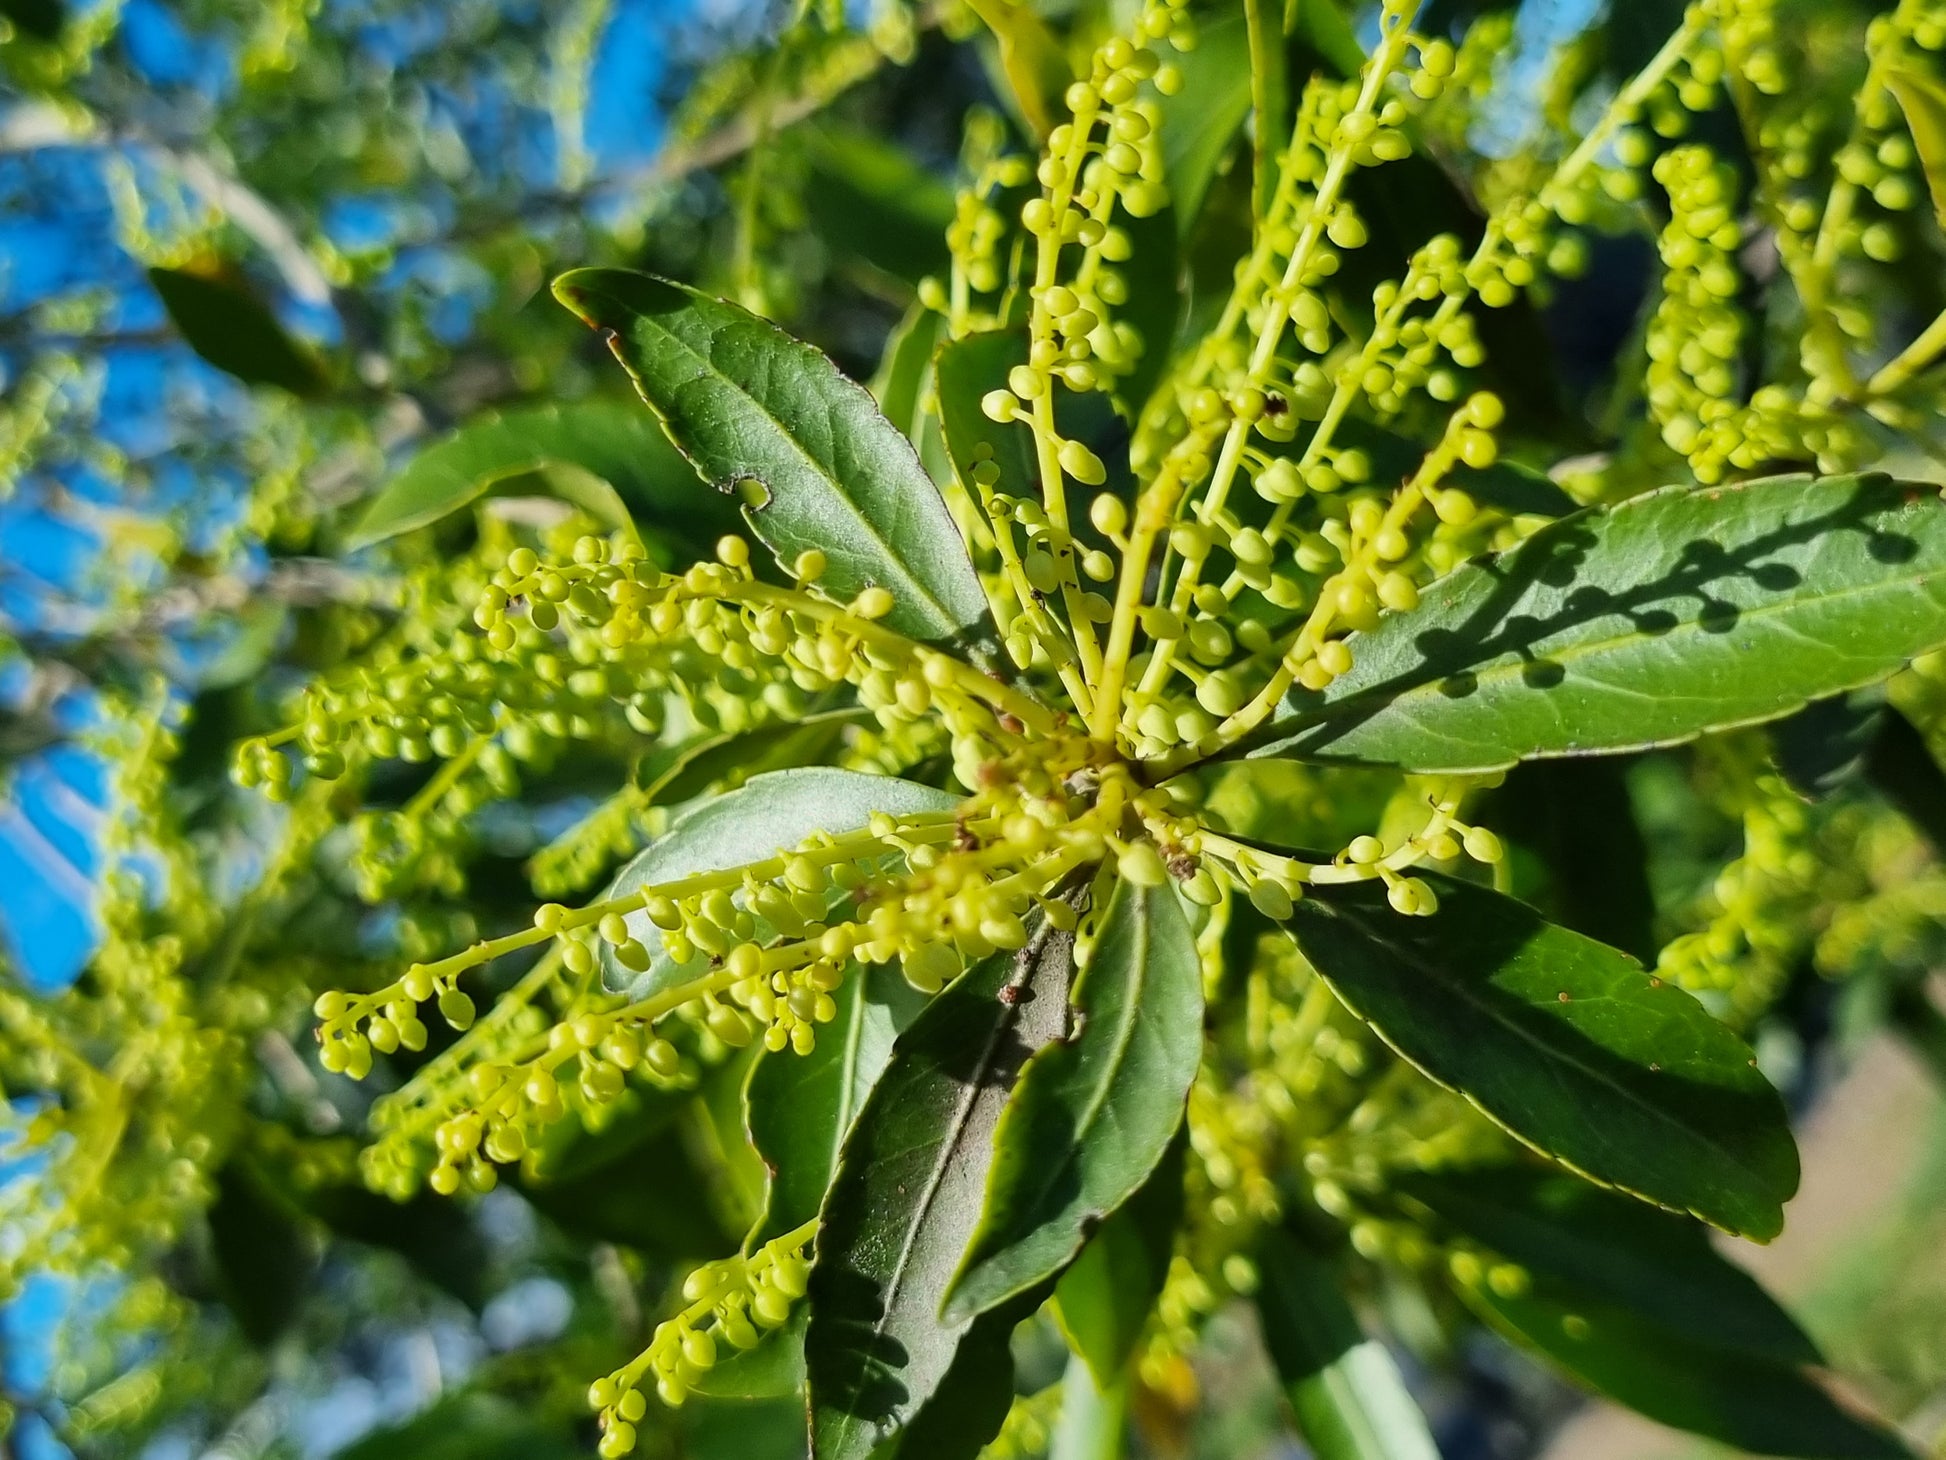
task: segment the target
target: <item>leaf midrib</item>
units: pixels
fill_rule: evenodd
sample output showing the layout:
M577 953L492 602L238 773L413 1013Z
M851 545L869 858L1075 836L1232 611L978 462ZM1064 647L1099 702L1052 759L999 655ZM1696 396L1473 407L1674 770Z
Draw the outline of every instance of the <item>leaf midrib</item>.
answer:
M1401 946L1372 927L1357 909L1331 908L1328 915L1340 917L1396 957L1399 963L1414 972L1421 974L1486 1015L1492 1023L1514 1034L1521 1043L1585 1076L1598 1085L1619 1092L1628 1104L1648 1113L1656 1122L1700 1143L1708 1149L1721 1152L1729 1164L1755 1178L1763 1191L1771 1191L1771 1181L1714 1139L1672 1117L1608 1075L1598 1072L1568 1053L1546 1043L1498 1011L1493 1004L1477 997L1467 982L1446 977L1435 967L1408 954ZM1438 1083L1457 1090L1431 1071L1425 1072ZM1470 1091L1458 1091L1478 1106L1479 1100ZM1528 1004L1521 999L1523 1006L1545 1013L1545 1006ZM1392 1037L1378 1030L1395 1049L1399 1048ZM1548 1151L1548 1155L1565 1160L1558 1152ZM1326 978L1336 988L1336 979Z
M898 552L848 494L837 477L798 441L786 424L755 396L715 366L712 360L665 327L652 322L652 316L636 314L633 327L654 332L700 365L704 372L748 402L816 476L826 482L863 533L882 549L885 560L895 565L910 590L932 610L933 616L951 632L963 627L952 612L925 585L906 570ZM775 483L763 483L775 497L778 489ZM623 366L639 378L640 374L624 359ZM603 295L626 310L627 306L611 295ZM719 331L717 326L710 325L713 342Z

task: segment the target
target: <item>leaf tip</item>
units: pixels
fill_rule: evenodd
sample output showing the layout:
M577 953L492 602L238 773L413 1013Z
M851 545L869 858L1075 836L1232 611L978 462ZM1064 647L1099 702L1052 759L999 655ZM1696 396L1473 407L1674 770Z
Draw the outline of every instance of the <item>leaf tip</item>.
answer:
M569 271L558 276L552 281L551 290L557 301L593 329L602 327L594 302L597 292L597 281L602 271L591 267Z

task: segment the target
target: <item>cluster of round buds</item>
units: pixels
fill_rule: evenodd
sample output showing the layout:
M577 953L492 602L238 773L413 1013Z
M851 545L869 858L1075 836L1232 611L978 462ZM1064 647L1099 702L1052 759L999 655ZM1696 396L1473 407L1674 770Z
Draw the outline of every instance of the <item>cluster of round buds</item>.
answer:
M1031 299L1029 360L1014 370L1005 389L987 398L986 409L994 420L1028 419L1066 473L1088 486L1103 481L1102 468L1083 445L1054 436L1051 394L1056 381L1075 392L1107 389L1134 367L1146 344L1131 325L1112 316L1128 299L1128 281L1118 267L1132 256L1133 245L1117 213L1140 220L1166 206L1159 141L1160 110L1143 86L1170 95L1180 84L1180 75L1154 48L1163 39L1179 51L1193 48L1196 34L1183 0L1148 0L1129 36L1112 38L1095 51L1087 75L1071 84L1064 98L1070 117L1052 129L1036 173L1042 191L1023 205L1020 222L1037 247Z
M544 566L519 560L513 566L527 571L511 585L522 590L546 579L551 593L567 589L552 617L578 656L600 666L611 685L647 682L693 697L698 684L721 683L727 699L742 701L737 718L757 723L803 715L815 697L849 681L886 730L903 730L932 716L957 741L998 735L1002 712L1035 714L1024 701L967 665L877 626L894 605L889 591L872 585L841 605L814 590L827 567L823 552L808 549L790 565L800 587L781 588L755 580L746 541L730 536L719 542L715 561L698 563L679 574L664 573L625 547L611 554L577 549L575 562ZM646 734L659 730L660 696L648 707L640 694L624 702L629 723ZM706 718L692 697L689 711L706 724L728 718L728 710Z
M1448 863L1463 857L1490 866L1505 856L1500 840L1488 827L1466 824L1458 815L1459 804L1477 782L1440 779L1428 789L1409 785L1398 794L1422 813L1418 830L1387 843L1369 832L1354 837L1329 864L1315 865L1240 842L1187 822L1171 828L1188 853L1202 857L1202 868L1183 884L1184 894L1196 903L1214 904L1224 886L1240 888L1257 911L1277 922L1287 918L1307 883L1325 884L1378 879L1385 885L1390 906L1402 915L1430 916L1437 911L1437 898L1429 883L1410 874L1413 868L1429 862Z
M974 164L972 184L957 193L954 219L947 229L946 241L952 263L951 288L932 278L920 282L920 302L927 308L954 319L956 327L973 323L966 314L969 294L995 294L1006 284L1002 253L1009 223L994 202L995 195L1025 186L1033 178L1030 162L1017 155L987 155ZM1000 138L997 120L983 113L969 123L966 152L996 153Z
M1647 399L1666 444L1687 458L1699 481L1715 482L1731 469L1744 470L1803 449L1806 433L1800 407L1790 392L1774 385L1758 390L1745 406L1738 397L1745 322L1736 301L1743 279L1733 259L1743 234L1736 212L1736 180L1733 170L1702 146L1684 145L1663 153L1653 170L1669 197L1672 216L1659 241L1665 268L1663 295L1647 333Z
M318 997L312 1010L320 1022L317 1032L321 1045L320 1063L329 1071L362 1080L371 1070L374 1052L389 1054L401 1048L415 1053L426 1048L428 1032L418 1013L423 1002L436 999L440 1016L458 1032L472 1025L476 1013L473 999L457 986L457 977L436 978L426 967L415 965L396 984L370 995L330 990Z
M648 1409L642 1381L651 1380L660 1401L674 1408L683 1404L704 1377L721 1359L752 1348L788 1320L793 1305L805 1292L810 1266L804 1250L816 1232L814 1221L758 1247L753 1253L706 1264L689 1274L682 1289L687 1306L676 1317L659 1325L648 1347L630 1363L593 1383L588 1392L590 1406L599 1411L602 1431L599 1453L607 1460L629 1454L636 1446L636 1428Z
M1717 874L1704 900L1705 924L1665 944L1657 961L1656 974L1700 995L1721 997L1730 1016L1741 1021L1764 1006L1791 972L1812 937L1811 916L1828 863L1813 847L1817 828L1810 810L1781 775L1769 765L1762 736L1728 735L1710 738L1700 750L1701 762L1714 802L1741 822L1745 839L1741 853Z

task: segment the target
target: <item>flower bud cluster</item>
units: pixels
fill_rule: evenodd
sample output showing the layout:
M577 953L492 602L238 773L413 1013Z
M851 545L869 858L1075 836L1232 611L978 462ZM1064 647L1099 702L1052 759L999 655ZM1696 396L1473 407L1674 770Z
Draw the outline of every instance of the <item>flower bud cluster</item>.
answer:
M1743 843L1740 853L1719 871L1701 902L1702 926L1673 938L1660 952L1655 973L1712 1002L1730 1022L1744 1026L1777 996L1811 942L1813 909L1832 889L1822 885L1831 863L1815 849L1816 821L1810 809L1770 763L1768 741L1761 732L1735 732L1706 738L1698 747L1699 772L1707 793L1719 809L1742 825Z
M630 1363L593 1382L588 1393L590 1406L599 1411L602 1433L598 1453L607 1460L626 1455L636 1447L637 1427L648 1410L642 1381L650 1380L661 1403L679 1408L718 1362L753 1348L788 1320L794 1303L805 1294L809 1268L805 1250L815 1234L815 1221L762 1245L750 1254L708 1263L690 1273L681 1290L687 1306L676 1317L659 1324L648 1347Z

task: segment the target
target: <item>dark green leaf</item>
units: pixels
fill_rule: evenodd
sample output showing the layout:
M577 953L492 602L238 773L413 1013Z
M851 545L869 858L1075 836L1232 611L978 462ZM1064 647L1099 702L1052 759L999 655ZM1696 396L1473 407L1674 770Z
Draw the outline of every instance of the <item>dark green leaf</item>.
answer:
M827 712L690 741L646 755L636 771L636 783L653 805L680 805L724 782L772 770L804 765L824 758L842 742L844 728L871 720L870 712L855 708Z
M950 261L945 239L956 209L953 189L944 179L924 168L904 149L871 133L826 122L805 137L811 178L803 196L812 227L828 252L836 259L862 261L881 273L914 286L925 276L944 273Z
M1281 1231L1271 1228L1260 1243L1257 1305L1266 1343L1302 1433L1316 1460L1438 1460L1438 1451L1392 1357L1382 1344L1365 1337L1340 1290L1331 1266Z
M1688 1342L1792 1365L1822 1363L1816 1345L1754 1279L1718 1252L1704 1227L1601 1189L1574 1177L1527 1166L1406 1177L1397 1188L1456 1232L1530 1272L1567 1285L1594 1299L1626 1308Z
M1946 643L1946 507L1936 489L1869 476L1776 477L1708 490L1671 488L1555 522L1504 554L1466 565L1425 590L1419 608L1350 639L1355 667L1323 692L1294 689L1251 754L1394 764L1418 772L1481 772L1531 757L1611 752L1679 742L1708 731L1777 718L1809 701L1881 680L1910 658Z
M1014 1360L1010 1342L1015 1328L1038 1308L1044 1294L1038 1291L977 1317L961 1338L949 1369L895 1443L875 1453L873 1460L976 1460L999 1432L1015 1399Z
M1483 802L1479 817L1518 849L1511 892L1533 903L1554 920L1645 962L1653 962L1660 946L1654 924L1656 908L1647 872L1648 849L1636 819L1627 781L1628 762L1617 757L1537 761L1519 764ZM1530 868L1542 880L1532 897L1524 885Z
M803 1460L807 1453L803 1408L795 1399L777 1398L762 1402L706 1403L684 1408L683 1451L686 1460Z
M895 598L886 625L929 643L991 634L985 595L942 498L910 444L883 418L865 390L843 377L824 355L737 306L647 274L589 268L564 275L554 284L557 297L592 326L604 330L611 348L677 443L706 479L726 490L748 486L745 513L752 529L787 565L806 549L821 549L829 562L819 586L843 601L874 584Z
M1187 299L1173 207L1167 207L1145 219L1124 218L1118 225L1129 237L1132 254L1120 270L1128 287L1128 302L1118 310L1118 320L1131 326L1141 340L1141 352L1131 371L1114 385L1114 396L1125 418L1136 419L1168 367ZM1066 429L1086 419L1081 408L1087 397L1057 400L1057 410Z
M577 1460L588 1452L570 1433L542 1422L531 1406L518 1404L496 1394L464 1392L442 1399L406 1424L375 1430L336 1454L335 1460Z
M1799 1162L1781 1101L1756 1068L1749 1048L1685 992L1651 977L1626 955L1544 920L1523 904L1473 884L1425 873L1440 902L1435 915L1406 917L1393 912L1377 882L1314 888L1298 904L1289 923L1305 955L1346 1004L1402 1056L1539 1151L1596 1180L1761 1241L1782 1230L1782 1204L1796 1189Z
M1823 1391L1794 1368L1685 1341L1623 1309L1559 1293L1539 1282L1520 1296L1504 1296L1485 1284L1463 1289L1464 1295L1495 1327L1550 1357L1578 1382L1657 1421L1763 1455L1811 1457L1815 1460L1902 1460L1910 1454L1893 1436L1846 1413Z
M1059 1280L1056 1291L1059 1324L1073 1351L1088 1364L1100 1386L1113 1384L1128 1363L1166 1279L1184 1204L1184 1162L1187 1146L1186 1128L1180 1130L1147 1183L1100 1225Z
M839 1009L834 1020L820 1028L814 1050L804 1057L786 1050L767 1054L755 1063L745 1093L749 1138L771 1173L765 1211L752 1238L761 1243L817 1217L846 1136L891 1055L894 1040L925 1006L926 997L912 988L894 967L875 965L867 969L853 968L834 997Z
M1880 686L1814 702L1770 726L1770 736L1778 769L1800 794L1810 799L1822 799L1858 776L1880 731L1885 699Z
M1903 110L1925 176L1936 213L1942 227L1946 227L1946 90L1932 77L1906 66L1892 66L1885 69L1884 80Z
M1450 485L1460 486L1478 501L1510 516L1566 517L1577 509L1574 500L1545 474L1506 460L1499 460L1485 468L1456 467L1449 478ZM1349 416L1339 422L1332 439L1340 445L1362 449L1371 461L1373 480L1387 487L1402 484L1418 471L1429 450L1386 426Z
M594 400L562 405L543 405L484 415L423 450L368 503L346 544L354 549L429 525L505 485L546 472L540 485L616 527L644 526L695 553L706 552L717 536L736 530L739 521L730 503L700 488L692 472L652 417L626 402Z
M1068 1031L1029 1061L1001 1118L982 1211L944 1309L948 1320L970 1317L1029 1289L1064 1268L1098 1224L1138 1190L1155 1170L1179 1125L1202 1052L1202 975L1196 943L1173 885L1145 889L1123 881L1113 891L1091 960L1075 983Z
M865 827L873 813L906 814L949 811L960 803L959 796L892 777L821 767L776 771L753 777L738 790L707 800L675 820L667 832L620 871L609 894L769 859L820 831L838 835ZM612 945L601 945L605 985L637 1001L700 974L700 966L677 965L662 950L662 934L641 910L626 916L630 934L651 953L650 967L638 973L617 961Z
M985 416L980 403L985 392L1004 386L1010 369L1027 358L1027 340L1023 330L994 330L973 333L942 344L934 363L943 437L950 457L962 481L971 485L977 447L989 447L1000 474L991 489L998 494L1039 498L1039 479L1032 429L1022 422L996 423Z
M170 317L187 344L208 363L248 384L274 386L301 397L318 397L329 387L319 360L306 348L290 337L266 305L240 279L228 271L204 272L151 266L147 274Z
M1010 1322L945 1323L939 1316L944 1293L972 1234L994 1153L993 1134L1022 1066L1034 1053L1065 1032L1073 937L1043 922L1021 952L995 954L963 975L905 1032L845 1143L841 1164L824 1203L809 1291L810 1321L807 1343L814 1455L820 1460L859 1460L910 1421L943 1382L970 1334L990 1346L997 1325L1001 1352Z
M61 0L0 0L0 13L21 32L43 41L54 41L58 38L65 20L65 6Z
M631 1089L606 1110L607 1122L597 1133L572 1128L541 1152L540 1171L520 1177L521 1192L535 1208L578 1239L617 1243L667 1259L697 1259L720 1254L736 1237L709 1197L717 1168L699 1151L690 1097L668 1092ZM686 1193L683 1201L669 1201L666 1194L677 1187Z
M216 1199L209 1208L207 1221L220 1294L246 1336L261 1348L271 1345L296 1319L316 1263L317 1251L290 1207L273 1194L261 1176L246 1162L233 1159L218 1174Z
M1917 827L1941 854L1946 854L1946 776L1920 731L1899 711L1887 706L1881 718L1879 733L1868 752L1865 769L1870 784Z

